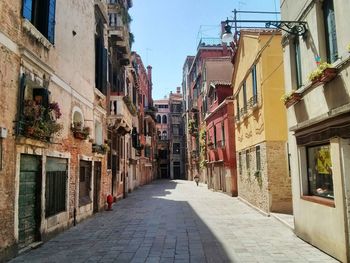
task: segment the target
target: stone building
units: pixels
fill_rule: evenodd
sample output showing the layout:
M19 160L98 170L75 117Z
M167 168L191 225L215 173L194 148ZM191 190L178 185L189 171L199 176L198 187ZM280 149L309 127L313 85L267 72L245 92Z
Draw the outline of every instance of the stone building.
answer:
M349 52L350 34L348 28L348 15L350 11L349 1L341 0L308 1L300 2L287 0L281 2L281 11L282 19L307 23L307 32L302 37L284 33L282 40L284 55L285 89L286 94L284 98L286 103L288 120L288 135L292 180L295 233L301 238L343 262L349 262L350 188L349 174L350 170L350 87L349 66L350 57ZM334 68L325 70L328 67Z
M156 119L156 127L158 139L157 152L158 150L158 178L163 179L170 178L170 151L169 136L170 132L169 127L169 123L168 123L170 111L169 104L169 100L166 96L166 98L154 101L154 105L157 110Z
M168 104L170 108L169 115L169 147L170 169L170 179L185 179L185 164L184 153L186 148L185 145L184 132L184 128L182 114L183 114L182 101L183 100L180 87L178 87L175 93L170 92L169 97L169 102Z
M273 212L292 213L291 180L288 169L287 146L286 111L280 99L284 92L283 85L283 55L281 45L281 34L278 30L241 29L238 43L232 80L235 114L236 151L238 182L238 191L239 197L267 214Z
M1 136L0 193L0 256L1 260L12 256L34 243L39 242L104 208L106 197L111 192L111 177L107 175L107 159L105 154L108 148L104 141L107 137L106 123L107 111L107 47L106 30L108 21L107 7L104 1L65 1L45 0L36 5L34 1L26 0L7 1L0 1L0 108L2 113L0 117Z
M111 149L108 158L108 169L110 170L112 179L112 187L111 192L115 199L125 198L129 190L134 187L134 181L130 178L134 178L135 166L135 157L132 151L131 134L133 125L137 116L137 110L136 106L138 102L137 96L134 96L134 90L136 90L136 86L130 65L131 57L131 48L132 40L130 36L130 31L129 24L131 20L127 10L132 7L132 1L122 0L123 1L108 0L108 13L109 19L108 32L109 54L110 52L109 67L109 81L110 85L108 126ZM133 163L132 167L129 162ZM131 171L128 170L131 166Z
M235 141L234 119L232 117L234 114L234 107L232 97L232 88L230 82L214 81L209 83L209 89L207 95L208 112L205 118L205 130L201 130L199 133L200 141L202 147L201 154L206 155L204 166L207 168L208 180L208 188L225 192L233 196L237 196L238 191L237 186L236 156ZM228 60L228 64L232 64Z
M158 137L158 172L159 178L180 179L185 179L185 150L186 141L184 137L183 107L183 100L180 87L177 87L176 93L170 92L169 97L159 100L155 100L155 107L157 108L156 121L157 121L156 126Z
M206 58L214 58L227 57L229 56L229 52L226 46L221 44L221 39L206 39L204 38L200 40L197 49L197 53L195 57L187 56L183 69L183 82L182 87L184 94L184 112L186 113L185 130L188 131L190 121L195 119L198 126L204 125L204 119L206 112L204 106L205 94L209 83L203 70L204 68L204 62ZM187 136L186 140L187 144L186 165L187 166L186 177L188 180L192 180L195 175L199 174L202 182L207 182L206 170L200 167L200 160L199 155L200 151L199 138L194 134L191 135L186 132ZM213 80L218 80L218 78L214 78Z

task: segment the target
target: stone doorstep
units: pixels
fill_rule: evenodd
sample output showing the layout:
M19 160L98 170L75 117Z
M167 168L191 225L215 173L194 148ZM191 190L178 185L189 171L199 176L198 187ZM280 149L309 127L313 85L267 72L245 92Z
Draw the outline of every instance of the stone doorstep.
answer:
M33 249L39 248L43 243L42 241L37 241L39 242L35 242L31 244L26 247L21 249L18 251L18 255L25 253Z

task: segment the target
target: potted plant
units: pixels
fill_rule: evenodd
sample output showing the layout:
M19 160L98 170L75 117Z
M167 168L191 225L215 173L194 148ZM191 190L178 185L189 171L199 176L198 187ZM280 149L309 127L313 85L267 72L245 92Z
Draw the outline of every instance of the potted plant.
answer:
M286 107L287 108L293 105L298 102L302 99L302 95L299 93L295 91L297 90L292 90L291 92L284 94L281 98L281 99L284 103Z
M24 128L21 133L26 137L44 141L50 141L53 135L59 132L64 127L60 124L56 122L61 116L60 109L58 103L54 102L50 103L46 108L40 103L34 100L24 100L24 109L23 118Z
M326 62L321 62L316 69L309 74L308 79L314 84L318 82L324 83L328 82L337 76L337 69L335 68L330 64Z
M78 121L80 122L74 122L71 129L75 138L83 140L85 140L89 137L90 131L90 127L85 126L84 128L82 122Z
M99 145L95 144L93 144L92 147L92 152L95 152L101 154L106 154L109 150L110 149L108 145L106 144Z

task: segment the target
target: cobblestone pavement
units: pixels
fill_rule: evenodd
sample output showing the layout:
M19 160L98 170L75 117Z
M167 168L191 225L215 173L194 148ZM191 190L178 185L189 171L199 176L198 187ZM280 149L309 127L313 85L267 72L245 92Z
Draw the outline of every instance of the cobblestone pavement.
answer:
M194 182L180 181L157 181L150 185L145 186L130 194L128 198L115 204L112 212L102 212L84 221L36 249L17 258L11 262L135 262L180 262L270 262L338 262L332 258L296 237L290 229L272 217L266 217L235 198L230 197L224 194L208 190L205 185L196 186Z

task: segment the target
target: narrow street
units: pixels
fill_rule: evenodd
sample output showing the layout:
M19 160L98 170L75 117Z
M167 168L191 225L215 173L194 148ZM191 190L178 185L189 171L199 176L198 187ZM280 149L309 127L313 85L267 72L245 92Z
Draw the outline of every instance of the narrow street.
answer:
M291 230L273 217L265 217L245 204L238 200L221 193L209 191L204 184L197 188L194 182L184 181L157 181L152 184L143 187L129 195L127 199L120 201L113 206L113 211L100 213L63 233L40 247L15 259L10 262L185 262L319 262L338 262L327 255L296 237Z

